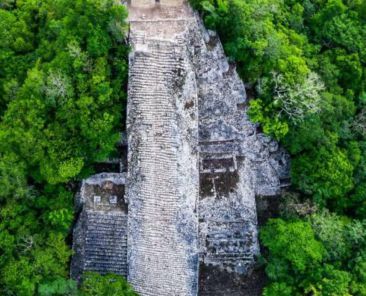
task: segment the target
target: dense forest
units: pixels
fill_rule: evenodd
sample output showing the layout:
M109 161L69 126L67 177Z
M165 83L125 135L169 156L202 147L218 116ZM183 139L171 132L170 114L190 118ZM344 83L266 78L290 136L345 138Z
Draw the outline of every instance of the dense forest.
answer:
M95 274L86 275L82 286L78 289L75 282L68 280L71 250L69 238L74 217L73 206L73 183L92 172L92 164L105 158L112 153L118 140L126 97L124 86L127 81L127 57L128 49L125 40L127 10L112 0L17 0L2 0L0 4L0 222L0 295L122 295L134 295L123 278L112 276L102 277Z
M283 195L278 218L270 219L259 233L264 250L259 262L266 271L269 281L262 295L269 296L318 295L329 296L366 296L366 0L191 0L192 6L201 13L207 27L218 32L228 56L235 63L250 95L250 118L261 125L263 132L279 140L291 155L291 188ZM73 197L76 182L93 173L93 164L113 154L118 140L126 98L125 86L127 81L126 9L112 0L0 0L0 295L135 295L123 278L111 275L86 274L81 287L68 278L69 271L71 226L74 220Z
M262 259L269 281L264 291L264 296L317 295L337 296L356 295L366 295L366 71L366 0L214 0L210 1L192 0L192 4L203 16L206 26L217 31L231 60L237 64L237 68L251 95L249 114L251 119L261 125L263 132L279 140L291 155L291 190L284 194L280 217L270 220L261 230L261 242L266 249Z

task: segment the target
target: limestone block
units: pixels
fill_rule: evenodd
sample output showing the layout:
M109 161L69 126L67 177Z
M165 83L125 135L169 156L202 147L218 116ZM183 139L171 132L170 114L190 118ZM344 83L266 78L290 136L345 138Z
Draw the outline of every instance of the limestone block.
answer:
M130 5L132 6L130 7L143 8L149 8L155 6L156 3L155 0L131 0Z
M160 0L160 5L165 6L182 6L184 2L183 0Z

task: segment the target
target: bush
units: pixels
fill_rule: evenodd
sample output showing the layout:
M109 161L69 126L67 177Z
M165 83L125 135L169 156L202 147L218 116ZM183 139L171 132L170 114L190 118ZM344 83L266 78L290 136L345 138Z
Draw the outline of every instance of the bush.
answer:
M137 296L137 295L128 284L124 278L118 275L108 274L103 276L96 273L89 272L84 274L83 282L80 289L81 295L86 296L102 296L106 295L111 296Z

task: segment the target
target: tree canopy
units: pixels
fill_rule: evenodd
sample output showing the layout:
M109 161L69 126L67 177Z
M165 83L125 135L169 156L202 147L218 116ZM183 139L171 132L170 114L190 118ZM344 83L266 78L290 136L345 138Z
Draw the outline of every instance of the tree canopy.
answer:
M68 279L68 268L71 252L67 239L74 219L72 182L92 172L92 163L105 159L114 152L122 126L126 94L128 47L125 40L127 26L125 21L127 14L125 7L112 0L48 0L42 1L30 0L16 1L8 0L0 2L0 255L0 294L25 296L32 295L75 295L78 291L75 282ZM121 292L129 290L122 279L114 278L116 289ZM101 288L94 289L89 287L83 295L105 295Z

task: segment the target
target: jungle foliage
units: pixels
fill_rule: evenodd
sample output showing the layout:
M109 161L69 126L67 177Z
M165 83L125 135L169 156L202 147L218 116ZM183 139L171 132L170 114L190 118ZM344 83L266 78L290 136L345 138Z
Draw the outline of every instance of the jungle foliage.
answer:
M34 295L74 295L78 292L75 282L68 280L68 265L71 254L69 236L74 217L72 183L92 172L92 163L104 159L114 151L121 127L126 85L128 47L125 42L127 9L112 0L1 0L0 5L0 294L21 296ZM82 289L82 295L104 295L101 287L93 287L88 281ZM120 295L130 295L123 281L115 279L114 290L120 289ZM102 281L97 285L108 284L108 280Z
M260 124L263 132L279 140L291 155L291 167L292 191L300 194L299 205L311 202L318 210L307 215L287 215L270 221L261 231L261 243L267 248L266 269L270 282L264 293L266 295L366 295L365 219L366 215L366 1L360 0L191 0L192 5L201 13L207 26L218 32L227 54L236 65L239 73L254 96L250 101L249 114L252 120Z
M292 156L292 194L297 197L284 207L280 218L270 220L261 231L261 241L266 250L263 259L269 280L263 295L338 295L366 296L366 1L358 0L191 0L192 5L201 12L208 27L217 31L231 60L236 62L238 72L255 95L251 100L249 112L252 120L259 123L265 133L279 139ZM82 286L68 279L68 265L71 253L68 241L73 220L73 182L92 173L92 164L113 154L123 120L128 48L124 42L126 10L112 0L0 0L0 295L135 295L121 276L86 274Z

